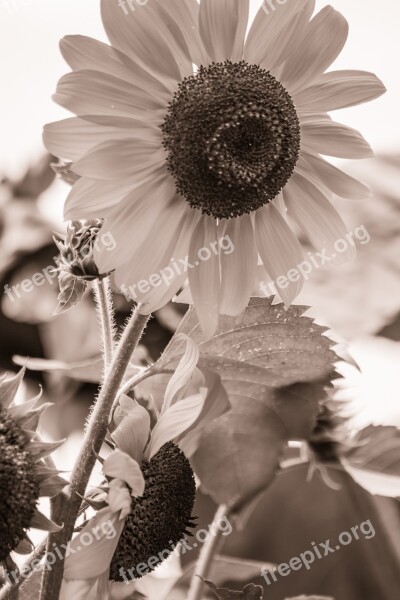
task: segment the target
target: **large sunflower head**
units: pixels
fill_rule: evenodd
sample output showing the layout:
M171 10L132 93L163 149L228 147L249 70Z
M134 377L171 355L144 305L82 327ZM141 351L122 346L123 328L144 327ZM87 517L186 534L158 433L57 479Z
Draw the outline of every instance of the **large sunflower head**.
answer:
M40 396L22 404L15 404L15 397L23 377L23 369L18 375L12 378L3 377L0 383L0 551L0 562L6 560L10 552L15 551L25 554L34 549L25 532L31 527L52 531L59 528L38 511L37 506L40 497L56 495L67 483L58 475L56 470L46 465L43 459L51 453L59 444L42 442L36 432L41 414L49 405L39 403Z
M103 229L111 232L117 244L113 251L96 250L96 260L100 272L114 271L116 288L143 304L142 312L151 312L166 303L188 279L191 295L206 335L214 332L219 314L238 315L245 307L254 288L259 261L274 282L304 262L303 251L291 225L302 231L316 248L334 254L334 242L346 236L346 227L330 202L334 195L358 199L370 194L366 187L327 162L321 155L348 158L368 158L373 151L360 133L331 119L328 112L376 99L385 89L375 75L360 71L326 71L341 52L349 33L345 18L329 5L314 16L315 0L298 0L277 4L273 10L263 3L248 32L249 0L169 0L149 0L140 8L122 0L102 0L102 18L111 46L80 36L67 37L60 43L63 54L73 71L60 80L54 100L78 116L45 127L45 142L50 152L71 163L70 169L78 178L66 202L65 218L104 218ZM303 279L294 277L277 290L287 305L301 290ZM351 246L339 258L346 259L354 252Z

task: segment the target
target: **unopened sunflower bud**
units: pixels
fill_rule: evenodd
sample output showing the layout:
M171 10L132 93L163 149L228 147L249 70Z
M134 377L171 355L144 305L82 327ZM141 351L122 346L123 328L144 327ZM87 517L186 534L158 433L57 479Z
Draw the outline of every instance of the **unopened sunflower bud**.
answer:
M66 311L76 305L82 298L86 291L89 282L106 277L108 274L100 274L94 261L94 257L93 253L97 236L102 224L100 220L94 221L74 221L69 224L66 235L57 234L54 238L55 243L60 252L60 256L58 260L58 275L60 290L58 306L56 310L56 314Z

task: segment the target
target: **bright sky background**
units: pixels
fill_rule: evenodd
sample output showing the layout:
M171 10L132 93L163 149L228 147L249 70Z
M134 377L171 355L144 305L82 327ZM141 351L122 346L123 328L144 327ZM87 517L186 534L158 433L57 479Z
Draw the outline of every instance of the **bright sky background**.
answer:
M58 78L68 70L58 50L58 40L65 35L77 33L105 39L100 20L99 0L0 0L0 46L1 68L0 121L0 174L18 172L37 155L41 148L41 131L44 123L68 116L67 112L53 104L51 100ZM396 0L332 0L334 6L344 14L350 23L350 36L347 46L337 62L337 67L363 69L376 72L386 84L388 92L384 97L370 104L341 112L339 119L362 131L377 151L400 151L400 125L398 116L400 105L400 70L398 64L400 53L400 2ZM258 7L262 0L252 0L253 13ZM325 1L317 0L319 8L325 5Z

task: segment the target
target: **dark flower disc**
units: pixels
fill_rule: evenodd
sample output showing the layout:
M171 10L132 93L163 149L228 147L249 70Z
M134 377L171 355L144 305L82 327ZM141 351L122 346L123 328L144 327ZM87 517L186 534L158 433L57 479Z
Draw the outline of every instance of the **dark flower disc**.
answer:
M114 581L122 581L126 577L133 579L139 578L155 569L173 551L175 546L189 533L188 528L193 527L192 513L195 497L195 480L189 461L180 449L170 441L162 447L148 463L143 463L142 468L145 480L145 489L143 497L133 498L131 512L128 516L111 564L110 579ZM137 570L138 565L147 565L147 571Z
M14 550L23 538L33 518L39 496L39 482L36 474L34 458L26 448L27 440L22 430L8 414L4 409L0 407L0 561L5 559L10 551Z
M281 83L267 71L256 65L250 65L245 62L233 63L228 61L199 68L197 74L183 79L169 107L162 128L165 148L168 156L168 169L175 179L177 190L186 199L190 206L216 218L228 218L235 217L257 210L275 198L286 184L293 173L300 151L300 126L293 100Z

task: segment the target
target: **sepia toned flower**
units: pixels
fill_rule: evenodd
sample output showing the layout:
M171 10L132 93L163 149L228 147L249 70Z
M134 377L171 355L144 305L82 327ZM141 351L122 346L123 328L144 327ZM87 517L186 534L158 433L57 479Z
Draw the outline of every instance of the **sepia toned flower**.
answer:
M250 1L178 0L150 0L140 10L124 11L116 0L102 0L102 18L111 46L83 36L69 36L61 41L61 51L73 71L60 80L54 100L78 116L45 127L44 143L54 155L72 163L69 170L80 177L71 190L65 206L65 218L105 218L104 228L112 232L117 244L113 252L95 251L96 264L101 272L115 271L115 285L121 289L135 289L131 296L144 304L142 311L147 314L162 306L179 290L188 277L192 299L205 333L210 336L216 329L219 313L234 316L244 311L253 290L259 258L272 281L287 273L303 261L303 250L290 224L295 224L319 250L332 248L335 241L345 236L346 228L330 201L335 194L349 199L369 196L367 187L327 162L321 155L345 158L365 158L372 155L371 147L359 132L332 120L328 112L370 101L384 93L384 86L373 73L352 70L325 72L341 52L349 33L345 18L329 5L314 16L315 0L282 3L272 12L260 8L246 38ZM236 250L229 254L221 252L199 261L199 253L228 234ZM280 293L287 306L297 296L304 280L291 281ZM170 267L186 260L193 266L184 271ZM173 273L167 278L157 276L169 267ZM348 259L354 251L351 247L341 258Z
M42 442L36 432L40 417L49 404L40 404L40 396L21 404L15 404L15 398L25 370L21 370L19 374L11 378L4 376L0 381L0 512L0 563L5 560L12 551L23 554L28 554L33 550L33 546L27 535L27 531L31 527L48 531L57 531L61 528L39 512L37 505L40 497L53 497L67 484L55 471L42 460L61 444Z
M89 547L67 557L65 565L62 598L73 597L77 599L99 598L100 588L104 591L104 598L112 598L113 582L135 581L149 574L169 557L194 526L192 514L195 497L196 486L190 459L196 450L202 432L212 420L224 413L230 407L227 395L218 376L208 371L203 372L197 368L199 354L197 346L181 333L177 338L186 343L186 349L161 398L154 398L155 420L143 405L124 394L120 399L111 424L110 442L114 447L103 463L103 472L107 479L106 504L81 532L89 531L106 520L111 520L117 534L110 540L104 536ZM136 566L147 565L145 574L135 570ZM80 545L79 536L72 543L72 549ZM145 590L149 580L145 577L145 584L134 589Z

